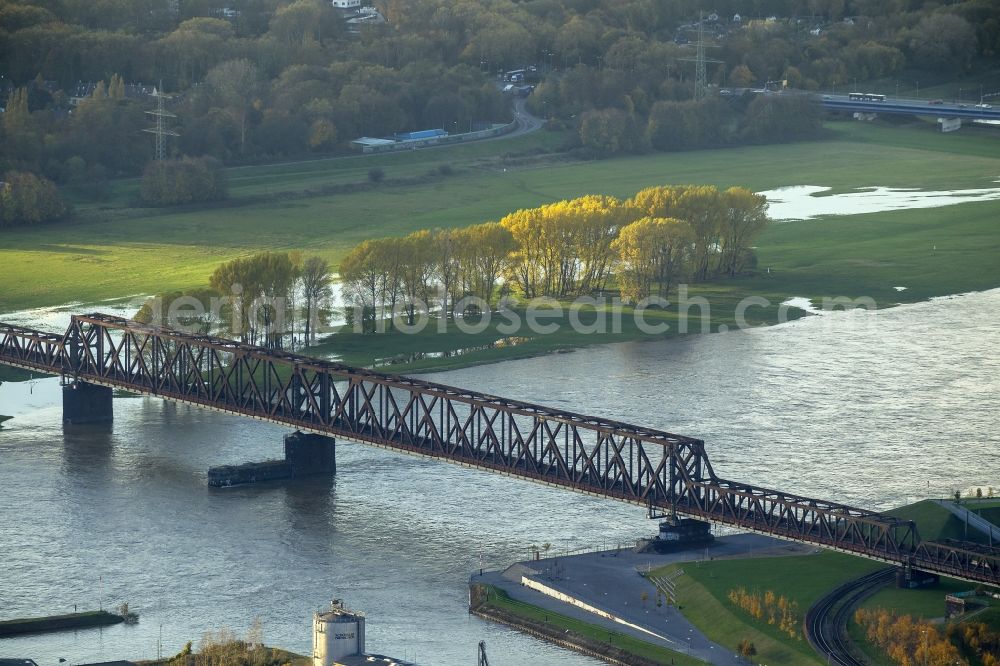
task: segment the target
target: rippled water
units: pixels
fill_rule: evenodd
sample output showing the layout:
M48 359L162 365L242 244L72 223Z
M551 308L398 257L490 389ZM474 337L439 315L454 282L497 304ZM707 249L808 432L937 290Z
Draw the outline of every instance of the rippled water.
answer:
M62 428L56 381L0 385L0 412L17 416L0 430L0 606L5 616L44 614L127 600L142 615L139 626L0 640L0 653L36 657L45 666L64 656L73 661L152 657L161 625L165 653L175 652L204 629L224 625L243 631L260 614L268 642L308 653L310 614L336 596L369 613L369 648L444 666L473 663L476 643L485 638L495 664L539 663L564 665L597 663L467 615L466 577L481 564L498 567L528 554L530 544L552 543L557 550L643 536L654 528L639 509L427 460L341 442L336 480L211 491L205 485L206 467L277 456L282 429L147 398L117 399L111 428ZM722 476L878 509L978 484L999 487L1000 325L991 314L1000 309L1000 289L875 312L834 313L770 328L655 343L629 343L437 374L433 379L705 438L716 471Z

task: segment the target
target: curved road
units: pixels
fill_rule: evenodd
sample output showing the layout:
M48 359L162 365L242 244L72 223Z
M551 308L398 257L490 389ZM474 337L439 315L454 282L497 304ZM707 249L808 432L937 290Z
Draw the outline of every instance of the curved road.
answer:
M514 118L517 123L517 127L514 131L496 138L509 138L526 134L533 132L541 128L544 124L544 120L534 116L526 110L526 104L527 98L519 97L514 101Z
M890 582L895 574L895 568L891 567L879 570L840 586L813 604L808 611L805 618L805 630L807 639L814 649L826 658L828 663L843 666L865 666L865 662L856 658L850 648L851 643L847 636L846 625L852 611L862 600Z

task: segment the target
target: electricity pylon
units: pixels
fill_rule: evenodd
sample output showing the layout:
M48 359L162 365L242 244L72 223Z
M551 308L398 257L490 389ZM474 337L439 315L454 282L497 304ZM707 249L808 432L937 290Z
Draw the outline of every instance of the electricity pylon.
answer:
M152 96L157 99L157 109L154 111L145 111L146 114L154 116L156 120L155 127L142 130L156 135L155 155L155 159L159 161L166 159L166 138L169 136L180 136L177 132L169 129L167 126L167 119L177 117L176 115L165 110L165 100L171 97L162 92L162 81L159 89L155 87Z
M695 58L684 58L680 60L695 62L695 82L694 97L695 101L699 101L703 99L707 96L708 87L707 76L707 62L722 64L724 61L707 58L705 54L705 50L706 46L717 49L717 45L706 45L704 38L704 22L703 15L699 14L698 35L696 45L696 54Z

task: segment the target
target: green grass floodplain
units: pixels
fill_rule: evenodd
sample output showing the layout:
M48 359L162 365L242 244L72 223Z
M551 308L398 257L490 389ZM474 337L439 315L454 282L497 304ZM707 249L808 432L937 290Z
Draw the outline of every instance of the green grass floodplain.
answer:
M913 504L891 510L887 513L897 517L915 521L921 535L924 539L937 540L951 539L972 541L982 543L988 543L988 537L975 529L966 530L964 521L957 517L947 509L930 500L924 500Z
M401 235L416 229L461 226L501 217L512 210L594 192L626 197L646 186L673 183L741 185L760 190L789 185L825 185L838 192L873 185L943 190L993 187L1000 169L1000 137L982 129L946 135L926 129L831 122L824 141L679 153L662 153L590 162L571 162L558 155L538 158L534 153L555 148L563 137L543 131L513 140L386 156L327 160L230 170L235 197L290 190L300 194L250 205L175 211L113 208L100 214L90 210L80 222L0 233L0 262L7 278L0 283L0 312L75 302L84 303L203 286L217 265L236 256L264 250L297 250L338 262L357 242L375 236ZM697 286L697 292L719 300L719 323L725 323L727 304L749 295L761 295L776 304L790 296L869 296L881 306L1000 286L1000 224L1000 201L773 224L758 240L759 269L754 275ZM456 359L399 366L396 371L463 365L629 338L597 334L583 340L550 336L532 342L533 348L488 349ZM347 334L332 341L345 361L355 363L414 350L412 339L353 340ZM325 182L362 182L373 164L385 170L388 183L377 188L323 195L304 195L301 189ZM457 334L437 337L430 352L478 347L480 341ZM428 173L444 163L454 168L451 176L436 175L418 184L392 184L393 179ZM128 182L116 188L118 199L127 199ZM523 161L506 159L508 151L530 156Z
M322 255L336 264L357 242L373 236L401 235L417 229L460 226L498 218L512 210L590 193L628 196L645 186L669 183L699 183L748 186L758 191L786 185L828 185L838 191L873 185L942 189L989 187L1000 172L1000 157L987 155L983 149L1000 147L1000 137L944 135L906 128L880 128L837 122L826 141L680 153L665 153L581 163L546 163L543 168L509 168L458 166L454 175L424 184L287 200L254 205L175 212L138 210L108 213L108 219L4 232L0 238L0 260L7 278L0 287L0 309L6 310L100 300L204 285L216 265L237 255L264 250L299 250ZM875 271L891 282L921 277L915 268L932 271L919 295L902 292L898 299L922 300L927 290L945 294L986 281L979 266L948 261L958 249L975 256L998 248L995 220L996 206L987 203L774 226L759 241L761 263L779 277L786 268L796 280L814 271L813 283L830 284L829 291L847 293L872 286L862 267L904 261L905 272ZM289 166L251 167L255 180L280 179ZM399 156L411 160L460 161L445 150ZM365 158L309 163L301 168L338 170L345 163L367 163ZM928 254L936 239L953 249L938 257ZM835 241L855 239L850 247L838 248ZM477 148L497 150L502 141ZM393 166L386 166L387 179L394 178ZM518 140L526 143L541 132Z
M679 568L685 572L675 580L681 612L710 639L734 650L742 639L751 640L757 651L756 662L772 664L821 664L820 660L803 636L793 638L764 622L755 621L750 615L732 605L727 598L729 590L740 587L764 593L769 590L797 602L799 618L803 618L810 605L834 587L879 568L878 563L837 553L822 552L814 555L778 557L744 558L672 565L653 571L651 575L666 575Z

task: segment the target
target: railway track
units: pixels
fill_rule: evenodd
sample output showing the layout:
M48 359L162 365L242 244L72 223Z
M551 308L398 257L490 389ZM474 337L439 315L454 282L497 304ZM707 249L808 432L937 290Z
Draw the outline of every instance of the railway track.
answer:
M804 625L807 639L814 649L824 656L830 664L841 666L865 666L865 662L854 656L850 648L850 641L847 637L846 624L854 608L865 598L890 581L895 574L895 568L891 567L876 571L842 585L815 602L806 613Z

